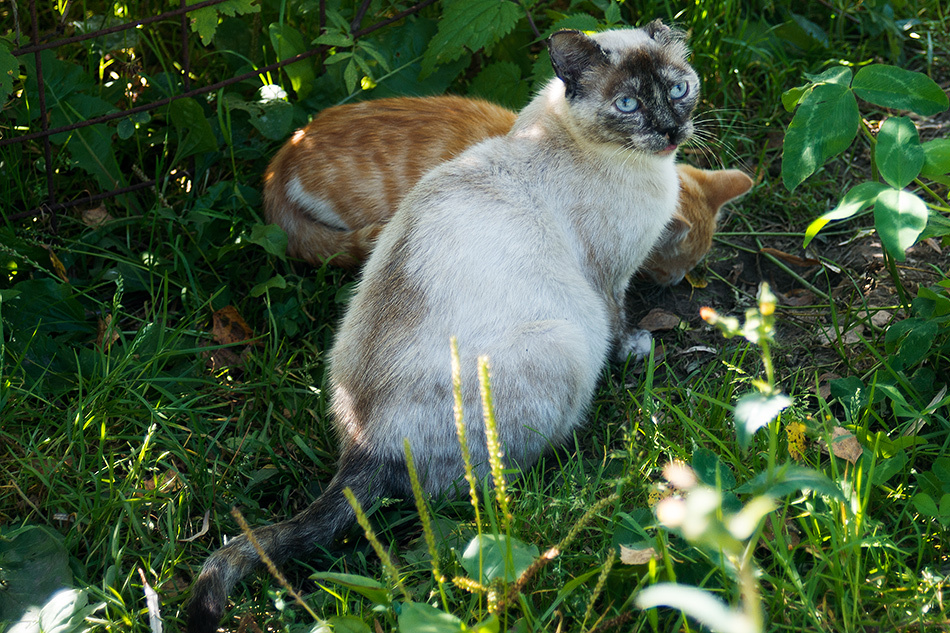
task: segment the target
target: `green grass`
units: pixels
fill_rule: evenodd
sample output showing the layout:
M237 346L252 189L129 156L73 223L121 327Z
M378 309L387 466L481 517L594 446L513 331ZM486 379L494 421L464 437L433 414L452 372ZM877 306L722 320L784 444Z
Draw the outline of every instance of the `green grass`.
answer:
M336 447L328 417L324 360L355 277L330 268L316 269L278 257L254 231L260 223L260 172L281 141L264 138L241 110L226 111L214 97L200 101L214 136L215 149L193 155L200 177L104 204L113 220L92 227L75 211L61 213L58 233L51 234L48 217L10 223L8 209L33 208L43 197L45 174L37 145L0 148L0 197L9 202L0 231L0 324L3 344L0 383L0 535L37 524L61 534L73 583L97 608L78 629L149 631L142 577L159 593L166 630L180 629L190 581L207 555L239 530L228 511L238 505L251 527L290 517L309 503L335 470ZM742 602L737 582L716 547L692 542L655 521L650 497L665 488L661 471L672 460L696 465L712 453L736 481L725 493L723 517L758 494L749 484L773 465L790 461L787 425L803 422L809 440L798 464L824 475L842 490L847 501L794 490L776 496L776 506L748 538L769 631L942 631L950 627L947 526L921 510L919 494L937 495L950 447L950 411L938 395L950 367L945 334L897 390L925 419L915 446L903 434L915 422L886 391L882 361L893 355L881 327L867 327L864 344L846 345L839 337L866 318L862 272L853 275L848 294L816 294L816 305L778 309L777 382L796 403L743 450L732 423L735 404L764 372L759 349L741 338L723 338L708 325L694 325L664 336L668 342L704 341L716 351L696 356L670 356L645 368L610 366L574 444L548 458L510 484L511 537L544 552L578 529L563 551L530 578L500 620L505 631L523 617L526 630L591 631L611 621L628 631L702 630L672 610L640 611L630 602L642 588L664 580L703 587L734 606ZM792 118L781 106L781 93L842 58L857 64L876 59L930 72L945 84L948 74L948 17L937 2L923 3L911 17L909 5L894 2L897 18L918 17L917 40L888 31L873 7L843 3L744 3L720 0L678 12L672 3L624 3L620 16L631 23L662 15L691 30L696 65L704 80L704 127L715 138L695 155L757 171L762 181L724 223L720 245L756 250L803 228L847 191L859 152L841 157L789 195L778 176L781 147L769 144ZM488 598L433 579L418 514L410 500L386 500L366 510L413 600L439 606L470 624L488 617ZM283 569L321 618L355 616L371 629L396 630L398 615L338 583L307 580L312 571L342 572L377 579L399 599L368 542L356 529L333 550ZM312 621L269 576L260 573L235 589L226 628L311 630ZM111 137L122 172L162 173L183 143L167 112L157 112L125 143ZM440 543L440 567L448 578L467 575L457 554L475 534L473 509L464 498L429 500ZM537 50L524 19L502 47L474 56L448 89L462 93L487 62L520 56L526 78ZM284 9L290 23L307 32L316 18L293 3L264 2L260 18L240 18L261 42L249 55L256 64L271 60L265 27ZM318 108L347 98L341 67L330 67L307 99L292 99L297 126ZM172 68L174 28L164 25L161 37L146 33L135 54L151 79ZM209 84L237 73L242 61L195 43L195 84ZM253 330L253 343L222 344L214 340L213 313L233 305ZM56 151L57 189L67 199L94 186L67 151ZM603 17L602 2L546 2L532 10L542 32L563 14L584 11ZM827 454L834 427L847 424L859 436L865 456L855 463ZM862 381L866 400L819 394L819 377L828 372ZM622 547L654 546L659 558L647 565L608 564ZM818 317L840 334L825 352L797 342L814 328ZM801 11L829 35L828 45L811 42L793 28L789 11ZM734 299L736 317L756 303L749 289L709 276ZM823 236L822 256L836 260L835 244L854 234L857 224ZM23 580L0 543L0 578L16 589ZM59 58L93 68L84 46L60 50ZM479 508L484 526L502 524L493 502ZM391 46L399 25L370 40L381 47ZM257 86L244 85L233 92L250 101ZM800 282L827 288L819 273ZM590 507L617 493L581 524ZM15 97L0 118L20 110ZM51 254L62 264L68 283L60 277Z

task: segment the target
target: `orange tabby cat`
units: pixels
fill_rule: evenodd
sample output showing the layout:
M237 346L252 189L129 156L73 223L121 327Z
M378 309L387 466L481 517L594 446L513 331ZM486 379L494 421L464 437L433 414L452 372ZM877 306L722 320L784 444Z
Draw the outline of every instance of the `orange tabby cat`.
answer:
M297 131L273 158L264 175L264 209L267 222L279 224L288 235L288 254L318 265L326 260L349 269L365 261L383 224L390 218L405 195L427 171L486 138L507 134L518 114L485 101L454 96L388 98L327 108L305 127ZM681 190L677 222L664 240L656 248L642 270L659 284L678 284L709 250L721 206L749 190L753 181L739 170L701 170L682 164L678 166Z
M303 129L298 130L273 158L264 175L264 211L268 222L280 225L288 235L288 254L318 265L332 256L332 264L350 268L359 265L368 255L383 223L391 217L401 200L426 172L488 137L507 134L518 115L490 102L453 96L388 98L327 108Z

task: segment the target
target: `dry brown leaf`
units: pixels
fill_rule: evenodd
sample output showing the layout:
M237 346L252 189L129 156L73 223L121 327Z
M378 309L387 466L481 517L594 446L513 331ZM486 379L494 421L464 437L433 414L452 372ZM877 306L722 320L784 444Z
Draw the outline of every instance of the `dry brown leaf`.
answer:
M818 377L818 394L826 401L830 399L831 395L830 381L840 379L840 376L834 373L828 372Z
M165 493L179 490L183 486L178 472L172 469L168 469L159 477L157 475L149 479L143 480L143 487L147 490L155 490L156 488Z
M213 313L213 324L212 335L215 343L225 345L249 341L254 336L252 330L234 307L229 305Z
M620 562L629 565L641 565L646 564L651 560L655 559L659 560L660 556L652 546L644 549L632 549L620 544Z
M639 328L652 332L664 330L671 330L678 326L680 322L680 317L676 315L659 308L655 308L642 318L638 324Z
M933 238L927 238L923 240L920 243L925 244L935 251L938 255L942 254L942 250L940 246L938 241Z
M863 454L863 449L860 444L852 433L846 429L839 427L834 427L832 432L831 449L833 454L854 464L860 459Z
M760 249L760 253L768 254L791 265L799 267L809 267L822 264L819 260L799 257L774 248L767 247Z
M107 314L104 319L100 318L97 323L97 332L96 345L99 349L106 350L110 349L112 344L119 339L119 334L117 330L111 327L113 315Z
M693 289L702 289L708 287L708 280L704 275L700 274L695 274L692 272L685 274L685 279L690 285Z
M789 306L796 307L810 305L814 305L817 301L816 296L809 290L801 288L793 289L784 295L784 303Z
M90 227L95 228L100 226L112 220L113 218L108 212L103 204L101 206L91 209L83 210L81 213L81 218L84 224Z
M44 245L43 246L48 252L52 268L56 275L66 282L69 281L65 268L63 264L56 255L50 246Z
M201 529L195 534L190 537L183 538L177 539L181 542L189 542L193 541L207 533L209 529L210 510L206 510L204 515Z

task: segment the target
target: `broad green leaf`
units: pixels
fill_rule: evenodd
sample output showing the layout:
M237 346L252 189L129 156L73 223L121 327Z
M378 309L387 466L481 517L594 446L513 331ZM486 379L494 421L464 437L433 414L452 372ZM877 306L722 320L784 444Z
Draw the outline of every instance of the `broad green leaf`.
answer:
M923 493L919 493L912 497L912 502L918 513L931 517L937 517L940 513L937 504L929 494Z
M350 615L344 615L340 616L334 616L329 618L329 622L332 627L333 633L372 633L372 629L358 617Z
M837 398L840 403L844 406L849 419L855 419L859 415L861 410L869 404L870 395L870 391L857 376L850 376L848 377L829 381L830 392L832 397Z
M312 40L312 44L320 45L324 45L336 47L348 47L352 46L354 42L351 36L346 34L336 32L338 33L325 33Z
M453 615L425 603L408 602L401 605L401 609L398 616L398 627L400 632L405 633L460 633L467 630L460 619Z
M635 600L639 609L647 609L663 606L675 608L712 630L727 633L755 633L759 630L749 616L731 608L709 591L692 586L669 583L659 583L646 588L638 593Z
M717 454L707 448L699 447L693 452L692 467L701 482L709 486L721 490L730 490L736 486L735 476L729 466L723 463Z
M905 251L913 245L926 226L928 217L927 205L917 195L905 190L887 189L879 194L874 209L875 227L887 252L898 261L905 261Z
M126 180L120 168L114 152L113 129L106 124L97 124L88 127L76 129L69 133L69 140L64 146L74 161L85 171L94 177L99 185L104 191L125 186Z
M289 134L293 126L293 105L284 98L276 97L263 97L260 90L258 94L262 97L256 101L246 102L234 93L227 93L224 98L226 108L246 111L249 115L250 123L266 138L273 140L282 140Z
M13 83L19 72L19 62L17 57L13 56L4 40L0 40L0 104L5 103L13 88Z
M509 582L514 581L530 566L539 555L537 546L527 544L519 540L501 535L486 534L477 536L471 540L461 556L461 564L470 577L485 584L497 578L503 578Z
M126 140L135 134L135 125L130 118L124 118L118 122L116 129L118 137L122 140Z
M742 397L737 403L734 414L737 434L740 444L744 447L748 446L751 436L759 429L768 424L778 416L781 411L791 405L793 401L787 396L781 393L769 395L755 392Z
M354 60L354 57L351 56L349 61L344 71L344 82L348 92L353 93L355 90L360 78L359 75L359 70Z
M283 276L278 274L264 282L257 284L250 290L249 295L252 297L258 297L264 294L268 290L275 288L279 289L283 289L287 287L286 279Z
M805 86L801 86L799 87L792 88L782 93L782 102L784 107L787 112L794 112L795 108L799 105L802 99L809 92L809 87Z
M876 162L883 178L896 189L902 189L911 183L919 174L926 158L920 143L919 134L913 122L906 117L891 117L884 122L878 134L875 155Z
M801 15L789 13L790 20L778 26L774 31L776 36L803 50L811 50L819 47L826 48L828 44L828 36L821 27Z
M179 139L179 145L176 155L176 161L192 155L217 150L217 142L211 127L200 104L192 98L183 98L172 102L169 106L170 118L177 131Z
M876 485L883 485L893 476L905 470L908 460L905 450L899 450L891 457L879 460L875 466L872 478L872 483Z
M896 109L911 110L921 115L928 116L947 110L950 105L947 95L938 84L924 74L888 65L877 64L863 67L855 76L852 85L854 92L862 99L879 106Z
M896 356L901 364L900 369L905 369L913 366L926 357L934 342L938 331L938 325L936 321L928 319L911 318L895 323L889 327L885 335L885 350L889 356Z
M376 78L378 84L374 91L376 97L400 96L408 94L419 95L442 94L447 90L452 81L470 65L471 54L467 52L454 62L440 66L435 72L423 79L420 78L422 59L428 44L437 32L437 22L423 17L407 23L399 28L389 30L383 35L385 39L379 50L387 59L388 66L393 69L385 76Z
M942 495L939 504L939 514L941 522L945 525L950 522L950 493Z
M807 247L818 232L831 221L846 219L860 212L874 203L881 192L887 189L886 185L874 182L866 182L853 187L841 200L836 208L813 221L806 230L803 247Z
M40 607L58 590L72 583L72 575L69 565L69 556L63 544L63 537L53 530L42 526L29 526L24 530L20 530L8 537L4 535L0 536L0 576L7 584L0 593L0 622L15 622L30 607Z
M545 39L558 30L569 29L584 31L598 31L601 27L599 21L593 16L587 13L574 13L562 17L553 23L541 36Z
M191 30L199 34L203 45L208 46L213 39L218 25L220 13L232 17L237 14L260 13L260 6L254 4L254 0L227 0L223 3L195 10L188 14L191 22ZM200 0L188 0L188 5L195 4Z
M943 138L932 140L921 145L924 153L924 163L921 174L931 179L936 179L945 175L950 174L950 139Z
M474 52L494 43L511 31L523 16L523 9L517 3L495 0L445 0L443 13L438 25L438 32L430 42L423 59L421 77L424 78L434 72L437 66L451 62L461 57L466 50Z
M294 28L286 24L273 23L268 26L269 37L279 60L291 58L308 50L302 35ZM283 67L284 71L290 79L292 87L301 100L306 99L312 90L315 79L315 74L312 60L305 59Z
M944 490L950 492L950 457L938 457L934 462L931 468L932 472L943 482Z
M323 581L330 581L341 585L365 597L374 603L387 606L391 604L389 593L379 582L373 579L357 575L331 572L318 572L310 575L310 579L318 582Z
M49 597L44 605L31 607L9 631L13 633L84 633L90 629L87 619L106 605L103 603L89 605L85 591L74 589L61 589Z
M852 73L851 69L845 66L836 66L828 69L816 75L814 74L805 73L805 77L813 84L834 84L846 87L850 87L852 80Z
M529 83L522 81L520 68L513 62L495 62L485 67L472 81L469 92L471 94L513 109L519 109L525 105L530 98Z
M792 191L830 158L847 148L853 141L857 133L860 121L857 103L852 92L846 87L838 84L824 83L817 86L803 98L788 128L783 147L782 176L786 188Z
M768 478L768 472L763 472L736 489L737 493L741 494L745 493L766 494L779 498L798 491L809 490L839 501L846 500L840 488L836 483L820 472L810 468L790 464L782 468L770 482Z

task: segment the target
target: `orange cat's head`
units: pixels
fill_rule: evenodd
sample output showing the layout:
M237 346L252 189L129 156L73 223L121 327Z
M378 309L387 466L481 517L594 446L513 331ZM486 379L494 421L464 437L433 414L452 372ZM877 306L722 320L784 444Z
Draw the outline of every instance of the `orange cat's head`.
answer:
M681 163L677 167L680 182L680 191L677 211L666 235L654 249L642 271L657 283L663 285L674 285L680 282L690 270L694 268L711 247L720 209L726 203L744 194L751 188L753 181L744 173L738 170L702 170Z

